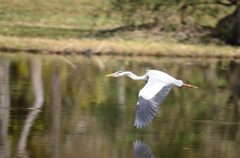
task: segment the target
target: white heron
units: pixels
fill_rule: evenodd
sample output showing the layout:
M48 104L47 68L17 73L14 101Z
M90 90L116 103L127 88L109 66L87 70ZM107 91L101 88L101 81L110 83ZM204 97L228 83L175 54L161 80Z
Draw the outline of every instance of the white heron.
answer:
M136 108L135 121L134 125L138 128L146 127L153 119L159 107L171 89L173 84L179 87L184 86L192 88L199 88L192 85L186 84L181 81L183 80L178 80L164 72L156 70L148 70L146 74L142 76L138 76L134 74L130 71L119 71L105 76L108 77L115 77L128 76L134 80L146 81L147 83L140 91Z

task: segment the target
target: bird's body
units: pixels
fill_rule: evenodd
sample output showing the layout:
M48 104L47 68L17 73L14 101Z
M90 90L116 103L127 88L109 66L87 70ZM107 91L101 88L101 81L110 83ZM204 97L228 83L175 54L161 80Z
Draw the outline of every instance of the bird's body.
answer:
M138 80L147 81L147 84L141 89L139 93L138 100L136 108L135 122L134 125L138 128L146 127L153 119L159 107L165 98L172 87L172 85L175 85L181 87L181 86L185 86L193 88L197 88L197 87L183 83L182 80L178 80L164 72L156 70L148 70L146 74L142 76L137 76L131 72L129 71L121 71L105 76L108 77L112 76L113 77L128 76L134 80Z

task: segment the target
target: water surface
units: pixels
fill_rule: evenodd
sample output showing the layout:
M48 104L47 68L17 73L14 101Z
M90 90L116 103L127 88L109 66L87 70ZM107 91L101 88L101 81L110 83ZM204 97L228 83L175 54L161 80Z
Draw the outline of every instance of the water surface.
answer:
M81 56L65 56L13 54L2 54L0 56L0 157L6 158L11 157L56 158L93 158L97 157L104 158L125 158L138 157L138 150L145 152L157 158L239 158L240 152L240 62L235 60L166 58L126 57L96 57L88 58ZM104 78L106 74L121 70L135 71L136 75L143 75L148 69L155 69L163 71L185 82L199 87L199 89L173 87L151 124L145 129L137 129L133 126L138 93L146 83L142 81L134 81L127 77L115 78Z

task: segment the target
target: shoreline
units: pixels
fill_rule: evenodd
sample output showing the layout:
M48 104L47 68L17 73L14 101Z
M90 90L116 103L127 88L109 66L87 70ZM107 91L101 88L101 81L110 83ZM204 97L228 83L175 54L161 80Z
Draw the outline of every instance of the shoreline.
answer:
M182 57L197 58L201 57L206 58L227 58L240 59L240 48L236 47L229 46L209 45L194 45L175 43L152 42L148 42L133 40L126 40L119 38L104 38L106 39L88 38L75 39L67 38L56 39L42 38L16 37L8 36L0 36L0 51L3 52L11 52L9 53L23 52L35 54L48 54L71 55L81 55L90 56L95 55L102 56L100 55L127 56L144 56L167 57Z

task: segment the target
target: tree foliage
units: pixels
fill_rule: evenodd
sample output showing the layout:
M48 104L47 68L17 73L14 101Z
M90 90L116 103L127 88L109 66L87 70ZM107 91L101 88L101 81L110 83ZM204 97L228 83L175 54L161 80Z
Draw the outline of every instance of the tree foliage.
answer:
M127 24L136 24L148 22L158 23L163 21L168 20L172 21L172 18L175 17L175 21L178 22L184 23L184 24L198 21L203 23L203 18L206 18L208 16L216 18L220 15L229 14L231 10L225 8L230 6L230 7L235 5L235 2L231 1L211 0L173 0L169 1L157 0L110 0L112 6L111 10L119 12L121 16L123 21ZM195 20L190 21L189 18L190 17Z
M173 25L177 26L184 25L191 25L189 26L201 25L215 27L217 25L218 33L222 39L229 43L234 44L240 45L240 35L237 23L240 23L240 19L237 19L238 15L240 15L237 10L240 9L240 0L173 0L169 1L157 0L109 0L111 3L111 10L118 13L121 17L126 26L140 26L144 24L151 24L151 26L157 26L161 25L165 26ZM232 16L228 18L228 16Z

